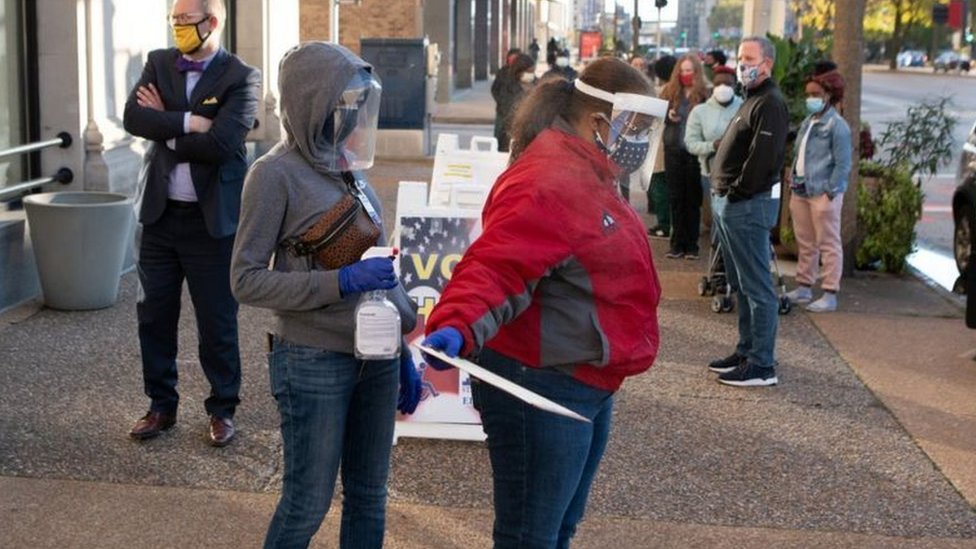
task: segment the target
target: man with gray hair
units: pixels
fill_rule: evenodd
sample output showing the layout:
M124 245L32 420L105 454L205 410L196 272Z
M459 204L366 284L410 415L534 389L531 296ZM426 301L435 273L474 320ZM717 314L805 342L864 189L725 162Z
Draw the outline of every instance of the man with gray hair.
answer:
M230 288L230 261L239 214L242 184L247 169L245 138L255 121L258 106L260 73L219 45L227 11L222 0L174 0L168 19L175 47L150 51L142 74L126 101L123 124L127 131L150 142L140 175L140 196L137 208L141 231L138 261L140 289L137 314L145 392L150 400L149 411L134 424L129 436L138 440L150 439L175 426L179 401L177 359L182 287L185 281L194 306L198 333L198 358L212 390L203 405L209 417L209 439L212 446L226 446L235 436L233 417L239 401L241 374L238 338L237 304Z
M771 75L775 60L775 47L765 37L748 37L743 40L738 51L738 76L747 97L722 137L712 164L712 209L723 250L728 281L738 293L738 343L732 355L709 363L710 370L720 373L718 382L734 386L768 386L777 384L774 355L779 303L769 269L770 255L770 232L777 222L780 206L781 178L789 120L787 106Z

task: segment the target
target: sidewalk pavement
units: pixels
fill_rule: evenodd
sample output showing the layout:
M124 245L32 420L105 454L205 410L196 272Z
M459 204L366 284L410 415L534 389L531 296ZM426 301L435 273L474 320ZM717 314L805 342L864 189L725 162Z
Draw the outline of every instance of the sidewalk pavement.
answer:
M961 301L912 276L861 274L845 280L839 312L819 316L798 310L781 317L778 344L780 386L747 390L719 385L704 364L729 352L735 340L735 315L714 313L696 290L706 262L664 259L665 241L651 241L665 295L659 309L662 345L656 365L647 373L627 381L617 395L613 433L574 547L817 547L976 548L976 337L963 326ZM207 446L204 404L208 386L196 361L192 304L185 297L179 361L183 404L178 425L160 438L140 443L128 439L128 428L145 411L135 322L136 279L132 272L123 276L118 305L96 312L58 312L32 302L0 315L0 509L0 548L71 547L98 548L259 547L281 483L281 446L276 409L269 393L263 343L270 321L267 312L243 306L240 316L243 381L238 438L223 450ZM484 443L400 438L392 461L387 548L489 548L492 527L490 470ZM397 181L430 179L431 161L380 161L368 174L385 205L385 222L392 224ZM338 497L313 546L337 547ZM631 196L638 212L646 209L641 192Z

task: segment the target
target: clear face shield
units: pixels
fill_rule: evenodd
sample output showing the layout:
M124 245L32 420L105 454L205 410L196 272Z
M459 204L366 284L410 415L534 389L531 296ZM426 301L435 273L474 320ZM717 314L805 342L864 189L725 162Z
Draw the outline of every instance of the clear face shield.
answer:
M635 173L650 174L662 136L668 105L666 101L645 95L629 93L610 93L587 84L578 79L575 83L577 89L587 94L611 103L613 108L609 119L602 115L609 125L608 137L605 144L597 133L598 141L609 157L621 170L622 175Z
M364 170L373 166L382 87L377 77L368 70L360 70L349 83L338 99L333 115L326 123L323 134L335 150L329 170L340 171Z

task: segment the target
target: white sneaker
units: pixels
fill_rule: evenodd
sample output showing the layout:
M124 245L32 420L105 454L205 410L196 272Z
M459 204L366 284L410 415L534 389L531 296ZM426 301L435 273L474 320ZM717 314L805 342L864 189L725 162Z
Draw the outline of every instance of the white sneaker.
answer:
M784 295L793 303L809 303L813 297L811 288L802 285Z
M836 310L837 306L837 298L835 293L825 292L819 299L810 304L806 308L807 311L816 313L825 312L831 312Z

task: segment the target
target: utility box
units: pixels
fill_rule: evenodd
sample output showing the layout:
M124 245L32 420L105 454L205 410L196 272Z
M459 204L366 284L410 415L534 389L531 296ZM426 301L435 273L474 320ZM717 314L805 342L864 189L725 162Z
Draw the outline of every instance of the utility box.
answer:
M361 39L361 57L372 65L381 82L383 88L378 125L379 129L376 144L377 157L407 158L428 156L431 145L430 127L434 106L433 99L436 88L439 57L436 44L430 44L426 38L407 39L393 38Z
M363 59L373 65L375 73L379 76L383 88L379 119L379 129L423 130L427 122L428 107L427 100L427 85L429 76L427 49L427 41L423 39L374 38L361 40L361 55Z

